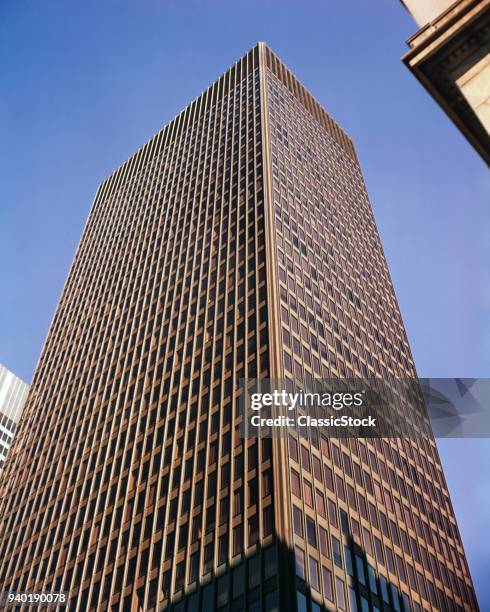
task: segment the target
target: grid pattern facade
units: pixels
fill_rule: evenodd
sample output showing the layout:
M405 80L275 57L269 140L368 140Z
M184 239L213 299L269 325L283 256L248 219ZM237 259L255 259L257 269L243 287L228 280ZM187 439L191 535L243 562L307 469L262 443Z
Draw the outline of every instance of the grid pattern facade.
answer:
M273 539L271 443L243 442L236 433L239 418L233 397L240 377L268 376L267 323L261 118L258 51L254 49L100 186L37 370L21 430L22 450L7 468L8 488L15 493L2 500L1 582L24 590L61 589L70 592L70 605L82 609L148 609L171 600L216 572L227 562ZM206 609L220 608L223 586L219 583L216 603L211 589L203 595ZM249 572L257 573L256 561Z
M265 45L259 43L100 186L34 377L12 459L7 461L3 484L9 492L0 499L0 587L21 590L63 590L69 593L69 609L77 610L265 611L338 609L342 610L477 609L463 552L434 442L418 446L409 441L329 441L312 432L311 440L245 440L240 438L240 379L279 376L416 375L413 363L352 142Z
M277 275L280 307L283 377L293 380L324 378L415 377L416 372L365 187L355 154L342 137L313 119L302 98L307 95L290 73L268 49L267 86L267 116L272 175L272 198ZM434 440L384 439L326 439L319 430L310 429L310 439L289 438L289 494L293 537L288 544L295 552L298 610L317 610L323 605L340 610L473 610L477 607L465 557Z

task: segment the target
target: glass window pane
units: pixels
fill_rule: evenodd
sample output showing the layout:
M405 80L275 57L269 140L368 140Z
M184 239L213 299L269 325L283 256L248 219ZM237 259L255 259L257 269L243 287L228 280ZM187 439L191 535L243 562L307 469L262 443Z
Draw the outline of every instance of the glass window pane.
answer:
M311 587L318 591L320 590L319 579L319 570L318 563L315 558L309 555L309 569L310 583Z
M335 577L336 588L337 606L339 610L346 610L345 590L344 583L339 577Z
M344 555L347 574L354 577L354 572L352 558L352 554L350 549L346 544L344 547Z
M340 542L336 537L332 536L331 541L332 539L332 551L334 563L339 567L342 567L342 557L341 553Z
M350 608L351 612L358 612L357 598L355 590L351 587L350 586L348 590L349 592L349 596Z
M305 579L305 560L304 553L299 547L295 547L295 559L296 573L300 578Z
M326 567L322 566L323 590L325 597L331 601L333 601L332 578L332 573Z
M362 558L358 555L356 555L356 566L358 578L359 581L362 585L366 585L366 580L365 576L364 563Z
M298 612L308 612L307 609L307 603L306 596L302 593L298 591L297 592L297 604Z
M274 592L268 593L265 597L265 612L279 612L278 595L277 591L272 591Z

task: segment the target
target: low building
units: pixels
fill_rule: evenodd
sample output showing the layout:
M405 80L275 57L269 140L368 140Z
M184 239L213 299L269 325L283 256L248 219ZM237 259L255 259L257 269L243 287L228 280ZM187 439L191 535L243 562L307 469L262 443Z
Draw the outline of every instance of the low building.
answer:
M1 473L6 457L16 431L27 395L29 386L6 368L0 364L0 473Z
M407 42L411 50L403 56L402 60L405 64L438 103L484 160L490 165L490 0L408 0L402 2L413 16L420 28Z

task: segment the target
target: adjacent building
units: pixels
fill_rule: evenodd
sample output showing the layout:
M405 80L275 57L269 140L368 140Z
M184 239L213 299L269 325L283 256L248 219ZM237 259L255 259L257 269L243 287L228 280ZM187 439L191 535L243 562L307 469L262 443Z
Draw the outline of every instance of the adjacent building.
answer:
M21 380L6 368L0 364L0 475L1 475L7 454L18 426L29 387Z
M406 0L402 2L414 17L420 28L407 42L411 50L402 58L406 65L437 102L485 161L490 165L490 0Z
M7 464L8 493L0 501L0 589L67 591L71 610L276 611L373 610L478 610L474 591L434 440L329 439L313 428L309 438L242 439L239 432L242 415L239 401L242 378L416 376L415 368L352 140L266 45L260 42L100 185L35 374L15 448L15 460Z

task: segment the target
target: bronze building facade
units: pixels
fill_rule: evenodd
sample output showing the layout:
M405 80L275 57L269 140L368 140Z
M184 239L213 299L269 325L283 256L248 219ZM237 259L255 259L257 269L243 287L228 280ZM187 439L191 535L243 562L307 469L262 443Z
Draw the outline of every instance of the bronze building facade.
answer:
M0 502L0 588L18 591L65 591L72 610L274 611L369 610L478 610L473 588L434 441L328 439L312 428L309 438L241 439L240 379L246 378L415 376L415 369L354 148L347 136L264 43L258 44L115 172L99 188L37 368L17 436L3 473L3 496Z

